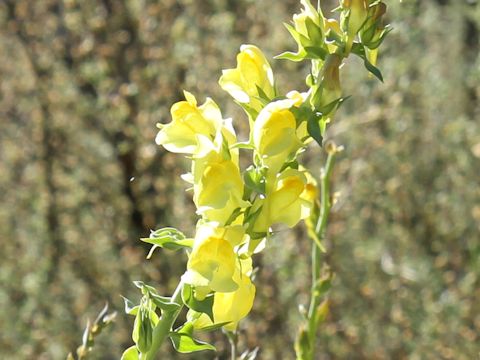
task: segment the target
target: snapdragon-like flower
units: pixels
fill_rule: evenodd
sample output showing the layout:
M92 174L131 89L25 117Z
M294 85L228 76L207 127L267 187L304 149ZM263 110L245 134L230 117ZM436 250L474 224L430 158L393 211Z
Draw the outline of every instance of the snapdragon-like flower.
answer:
M229 322L223 327L227 330L234 331L236 328L239 321L248 315L253 305L256 289L250 278L252 270L252 262L251 258L238 261L233 280L239 285L238 289L232 292L216 292L214 296L213 313L215 322L220 323Z
M300 99L292 99L278 100L267 105L259 114L254 124L253 133L253 141L256 151L264 166L268 167L270 175L278 172L288 158L296 153L296 152L303 144L297 133L297 122L290 108L296 104Z
M254 225L254 231L259 232L266 232L272 224L282 223L290 227L295 226L300 220L305 219L310 216L317 193L317 189L314 179L305 171L298 170L289 168L285 170L276 178L274 183L268 188L265 200L258 200L262 207Z
M229 292L215 292L212 310L214 321L212 322L210 318L205 314L199 314L194 311L190 310L187 317L193 324L194 328L201 330L214 324L227 323L223 326L226 330L235 331L239 321L248 315L252 308L256 290L255 286L250 279L252 271L252 258L238 260L233 278L239 286L235 291Z
M266 58L259 48L253 45L241 45L240 52L237 56L237 67L234 69L227 69L222 71L222 75L219 81L220 86L232 96L236 100L240 103L245 104L258 112L262 107L261 99L263 94L271 100L275 95L273 73L271 67ZM264 94L259 93L259 88L262 93Z
M186 283L196 287L202 288L202 292L205 292L205 288L215 291L224 292L231 292L237 290L239 285L234 278L238 258L234 251L234 247L240 244L243 240L244 236L244 232L242 227L237 225L231 228L225 228L217 227L210 223L205 223L198 226L192 250L187 265L187 271L182 278Z
M191 93L184 91L186 101L181 101L174 104L171 109L172 120L168 125L163 125L156 137L156 143L163 146L166 150L176 153L184 153L191 154L196 152L198 144L198 136L202 135L209 138L213 138L216 134L218 129L223 125L224 121L218 106L211 98L207 98L203 105L197 107L197 100Z
M199 151L193 156L192 173L192 178L194 194L193 200L197 208L197 213L205 219L218 225L224 225L229 219L234 211L239 208L244 208L251 204L242 199L244 191L244 185L238 163L238 150L229 150L230 142L219 132L213 142L204 137L199 137ZM232 137L230 141L235 140Z

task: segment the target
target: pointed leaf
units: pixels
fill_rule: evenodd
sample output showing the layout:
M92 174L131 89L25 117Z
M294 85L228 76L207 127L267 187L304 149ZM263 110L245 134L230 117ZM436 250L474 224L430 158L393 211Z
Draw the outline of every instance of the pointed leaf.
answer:
M223 322L215 324L214 324L199 328L198 328L195 330L206 332L213 331L218 329L230 323L231 322Z
M358 56L364 60L364 65L368 71L378 78L379 80L383 82L383 77L381 71L369 61L366 55L365 49L363 45L358 43L354 43L352 47L352 53L353 53Z
M196 339L187 334L179 333L170 333L170 338L175 349L177 351L181 353L189 353L207 350L211 350L215 351L217 349L212 345L207 343Z
M134 345L124 351L120 360L139 360L138 350L137 349L135 345Z
M320 122L322 121L322 117L320 116L311 116L308 120L307 124L307 128L308 134L320 145L318 146L322 146L323 139L321 126Z
M198 312L204 313L208 315L212 322L214 322L213 312L212 307L213 309L213 294L205 296L205 299L201 300L196 299L194 295L193 289L189 284L185 284L182 290L182 297L184 304L188 306L191 309Z
M171 301L171 298L167 297L160 296L156 294L150 294L150 298L155 305L162 310L168 312L173 312L179 309L180 305Z
M283 59L292 61L297 62L303 61L305 59L306 55L306 53L302 52L298 52L296 53L287 51L275 56L274 59Z
M124 302L124 310L126 314L132 315L136 315L137 311L138 311L139 305L136 305L131 301L125 297L121 296L123 298Z
M257 192L259 194L265 194L265 175L263 170L252 165L244 171L243 177L246 187L253 191Z

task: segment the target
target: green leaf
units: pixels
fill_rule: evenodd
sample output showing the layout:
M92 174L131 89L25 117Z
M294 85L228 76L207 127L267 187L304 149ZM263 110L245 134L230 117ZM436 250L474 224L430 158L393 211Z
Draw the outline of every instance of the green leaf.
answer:
M320 304L318 306L315 313L315 322L317 325L317 326L324 322L329 312L329 304L328 299L326 299Z
M369 61L366 55L365 49L363 45L358 43L354 43L352 47L352 53L353 53L358 56L364 60L364 65L368 71L378 78L382 83L383 81L383 77L381 71Z
M382 82L383 82L383 77L381 71L369 61L368 61L366 57L364 60L364 64L367 70L375 76Z
M231 159L231 155L228 142L227 141L224 137L223 139L222 146L222 153L223 157L225 160L229 160Z
M316 245L320 250L322 253L326 253L326 250L319 235L316 231L316 225L319 220L320 209L318 201L317 200L314 204L312 213L310 217L305 220L305 222L307 229L308 234L311 239L313 239Z
M134 345L125 350L122 355L120 360L139 360L138 351L136 346Z
M175 349L177 351L181 353L189 353L207 350L211 350L215 351L217 349L212 345L207 343L193 338L191 335L183 333L171 332L169 335Z
M228 226L236 220L243 212L242 207L241 209L240 207L235 209L225 223L225 226Z
M316 114L318 115L311 116L308 120L307 124L307 128L308 134L320 145L318 146L322 146L323 139L322 132L321 123L322 119L321 114Z
M323 42L323 36L322 29L309 17L307 17L305 23L307 30L308 36L311 42L315 44L322 44Z
M315 290L316 294L318 297L323 296L329 291L331 287L331 283L333 275L331 272L329 272L325 274L319 279L318 279L315 285Z
M136 305L131 301L125 297L121 296L123 298L124 302L124 310L126 314L132 315L136 315L137 311L138 311L139 305Z
M294 346L297 357L297 359L308 359L309 357L308 355L310 351L310 343L307 331L305 329L301 329L298 335Z
M284 23L284 25L296 42L300 44L301 42L300 36L302 36L296 30L293 26L287 23Z
M249 142L240 142L236 143L231 146L230 147L231 151L233 149L238 149L236 148L243 149L247 149L251 150L255 149L255 146Z
M299 62L304 60L307 54L304 52L302 51L301 53L300 51L296 53L287 51L275 56L274 59L280 59L289 60L295 62Z
M317 59L325 60L325 59L328 54L328 52L324 49L320 47L305 47L306 54L305 58L316 60Z
M153 330L154 326L150 317L150 310L145 308L141 307L139 313L137 314L138 328L138 338L137 347L141 353L147 353L152 346Z
M194 242L190 239L186 239L185 235L177 229L169 227L170 228L165 228L154 231L153 230L148 238L141 238L141 241L160 247L165 248L171 250L178 250L184 248L191 248Z
M259 194L265 194L265 178L264 169L256 167L252 165L246 169L243 175L243 177L246 187L255 192Z
M215 324L214 324L199 328L198 328L195 330L206 332L213 331L218 329L230 323L231 322L223 322Z
M157 293L156 289L152 286L146 284L142 281L133 281L133 284L138 288L141 290L143 295L147 295L148 293L152 293L156 294Z
M271 101L271 100L267 94L266 94L262 88L255 84L258 94L261 100L267 104Z
M172 302L170 297L160 296L155 288L149 285L148 285L141 281L133 281L136 287L141 289L143 295L147 296L157 307L164 311L170 312L175 311L181 306L173 302Z
M162 310L168 312L173 312L179 309L180 305L171 301L171 298L167 297L160 296L156 294L150 294L150 298L155 305Z
M188 306L191 309L198 312L204 313L208 315L212 322L214 322L213 311L212 309L213 305L213 294L207 295L204 300L199 300L195 298L193 289L189 284L184 284L182 291L182 297L184 304Z

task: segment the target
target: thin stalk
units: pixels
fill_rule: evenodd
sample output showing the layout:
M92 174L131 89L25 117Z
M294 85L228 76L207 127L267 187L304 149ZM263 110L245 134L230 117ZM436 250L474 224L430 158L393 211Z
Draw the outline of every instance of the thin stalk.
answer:
M227 336L229 340L231 348L231 360L237 360L237 354L238 350L237 347L238 341L238 337L236 332L227 332Z
M164 311L157 325L154 329L152 337L152 345L147 354L146 352L145 360L154 360L156 355L158 351L170 332L173 325L181 310L183 306L182 295L183 283L184 282L180 281L171 298L171 302L180 305L180 306L177 310L169 312Z
M316 334L318 327L318 320L316 313L318 307L320 303L321 297L317 289L317 284L320 278L320 273L321 251L315 242L312 242L312 282L310 304L308 312L308 326L307 330L308 334L309 349L308 353L309 359L314 359ZM324 239L328 217L330 213L331 206L330 185L330 180L337 152L337 149L335 145L327 146L328 157L325 165L322 171L320 188L321 186L321 205L319 217L315 229L315 231L319 239Z

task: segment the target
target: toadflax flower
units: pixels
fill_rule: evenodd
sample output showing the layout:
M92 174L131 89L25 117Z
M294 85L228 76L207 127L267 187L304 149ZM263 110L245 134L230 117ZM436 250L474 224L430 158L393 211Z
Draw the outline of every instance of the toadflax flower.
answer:
M234 331L236 328L238 323L242 318L246 317L252 308L255 295L256 289L250 278L252 270L252 262L251 258L238 261L235 273L233 278L239 286L238 289L232 292L216 292L214 296L213 313L215 322L218 323L229 322L223 327L227 330Z
M285 170L276 178L274 182L267 191L266 198L260 201L262 207L253 227L254 231L259 232L266 232L272 224L282 223L290 227L295 226L300 220L308 218L312 210L317 193L316 185L314 180L309 174L304 171L289 168Z
M219 132L214 142L204 137L199 139L199 152L193 156L192 173L192 177L194 194L193 199L197 209L197 213L205 219L218 225L224 225L229 219L234 211L239 208L243 208L251 204L242 199L244 191L244 185L238 164L238 150L228 150L229 143Z
M239 284L234 280L234 276L236 269L236 263L238 258L234 251L234 248L242 238L237 231L229 231L225 228L217 228L212 224L199 224L194 241L194 244L187 265L187 270L182 279L187 283L196 286L222 292L231 292L239 288Z
M299 101L292 98L273 102L267 105L259 114L254 124L253 131L253 141L256 151L264 165L269 168L269 173L273 174L278 172L288 158L296 153L296 152L303 144L297 133L297 123L293 114L289 109Z
M256 289L250 278L252 270L252 261L250 257L245 259L238 259L233 279L237 282L238 287L235 291L227 292L216 292L214 295L214 300L212 309L214 321L213 323L205 313L194 317L194 311L190 310L187 318L193 319L194 328L201 330L214 324L227 323L223 326L226 330L235 331L239 321L248 315L252 308L255 295Z
M240 52L237 56L237 67L234 69L229 69L223 70L222 75L219 81L220 86L232 96L236 100L240 103L247 105L258 112L262 107L262 103L259 98L263 97L259 90L271 100L275 95L273 73L271 67L266 58L259 48L253 45L241 45Z
M191 93L184 91L186 101L181 101L174 104L171 109L172 120L168 125L163 125L156 137L156 143L163 146L166 150L176 153L187 153L192 154L197 150L198 140L198 136L202 135L209 138L213 138L224 122L220 110L217 105L211 98L207 98L203 105L197 107L197 100Z

